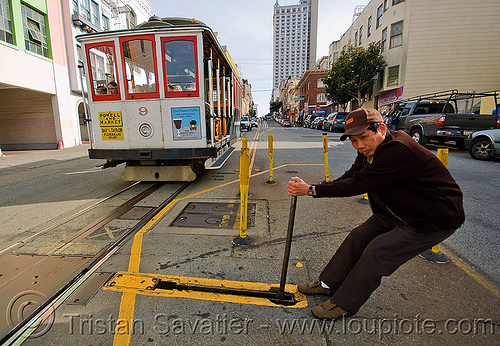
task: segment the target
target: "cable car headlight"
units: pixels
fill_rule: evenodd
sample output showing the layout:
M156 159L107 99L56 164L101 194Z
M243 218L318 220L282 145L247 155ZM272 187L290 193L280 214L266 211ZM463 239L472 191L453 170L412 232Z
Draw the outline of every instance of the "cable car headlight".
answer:
M144 123L139 126L139 131L140 135L146 138L147 138L151 137L153 133L153 129L151 125L147 123Z

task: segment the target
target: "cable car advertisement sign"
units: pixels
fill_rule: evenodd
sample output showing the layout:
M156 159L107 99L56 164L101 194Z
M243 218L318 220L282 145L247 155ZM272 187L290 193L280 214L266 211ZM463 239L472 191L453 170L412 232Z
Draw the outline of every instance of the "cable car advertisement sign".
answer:
M101 129L102 141L111 140L124 140L123 129L122 116L121 111L111 111L109 112L99 112L99 124Z
M179 107L175 108L171 108L172 125L173 133L173 140L186 140L201 139L201 129L200 122L201 118L200 111L200 107Z

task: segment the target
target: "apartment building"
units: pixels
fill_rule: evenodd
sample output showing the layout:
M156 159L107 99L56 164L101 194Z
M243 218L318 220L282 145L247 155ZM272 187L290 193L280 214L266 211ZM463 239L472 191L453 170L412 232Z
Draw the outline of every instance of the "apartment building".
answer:
M299 4L293 5L280 6L277 0L274 6L273 25L274 29L273 38L273 99L277 99L279 95L279 82L291 76L299 79L307 70L315 69L316 59L317 37L318 7L318 0L300 0Z
M293 123L294 119L291 115L295 114L298 108L299 101L295 95L295 89L299 81L300 80L296 78L291 76L286 79L281 81L278 88L279 90L279 98L282 102L282 114L290 117L289 120Z
M322 116L326 115L328 111L328 107L331 103L327 101L325 87L322 78L330 71L326 70L308 70L301 78L296 87L299 98L299 107L300 111L298 120L302 122L305 117L310 114L321 114Z
M78 145L88 138L86 126L83 122L84 106L83 108L80 74L78 63L82 54L74 37L78 34L89 32L131 27L148 19L151 14L151 6L147 0L12 0L0 0L0 91L0 146L1 150L54 149L62 145L68 147Z
M335 63L341 51L349 45L366 47L372 42L379 44L388 65L384 72L378 76L372 95L368 95L363 107L373 107L383 110L396 100L428 93L454 89L461 91L487 91L500 89L500 55L498 15L500 11L500 2L496 0L479 0L475 1L463 0L372 0L359 15L341 39L332 43L329 48L329 64Z

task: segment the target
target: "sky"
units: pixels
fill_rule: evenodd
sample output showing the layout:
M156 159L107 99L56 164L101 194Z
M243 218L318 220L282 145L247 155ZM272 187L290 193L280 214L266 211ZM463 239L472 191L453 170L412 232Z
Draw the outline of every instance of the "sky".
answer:
M269 103L271 99L273 73L272 68L273 48L272 44L273 34L273 11L276 0L150 0L153 14L162 17L180 17L195 18L207 24L214 32L218 32L221 45L227 46L230 54L240 70L241 77L248 80L252 87L252 95L257 108L259 117L269 113ZM318 17L317 59L323 56L327 56L330 43L340 39L341 35L345 33L351 24L355 7L359 5L367 5L370 0L319 0ZM281 6L298 4L300 0L278 0Z

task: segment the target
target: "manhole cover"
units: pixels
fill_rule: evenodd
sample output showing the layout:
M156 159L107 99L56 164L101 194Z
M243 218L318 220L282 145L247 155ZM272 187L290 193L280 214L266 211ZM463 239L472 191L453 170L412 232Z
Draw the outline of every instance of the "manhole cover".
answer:
M217 225L221 223L222 219L217 217L210 217L205 220L205 222L208 224L213 225Z
M220 228L229 229L238 228L240 220L240 215L238 212L240 207L240 203L221 203L199 202L191 202L183 209L170 225L176 227L210 228ZM249 203L247 209L247 227L255 227L255 221L256 203Z

